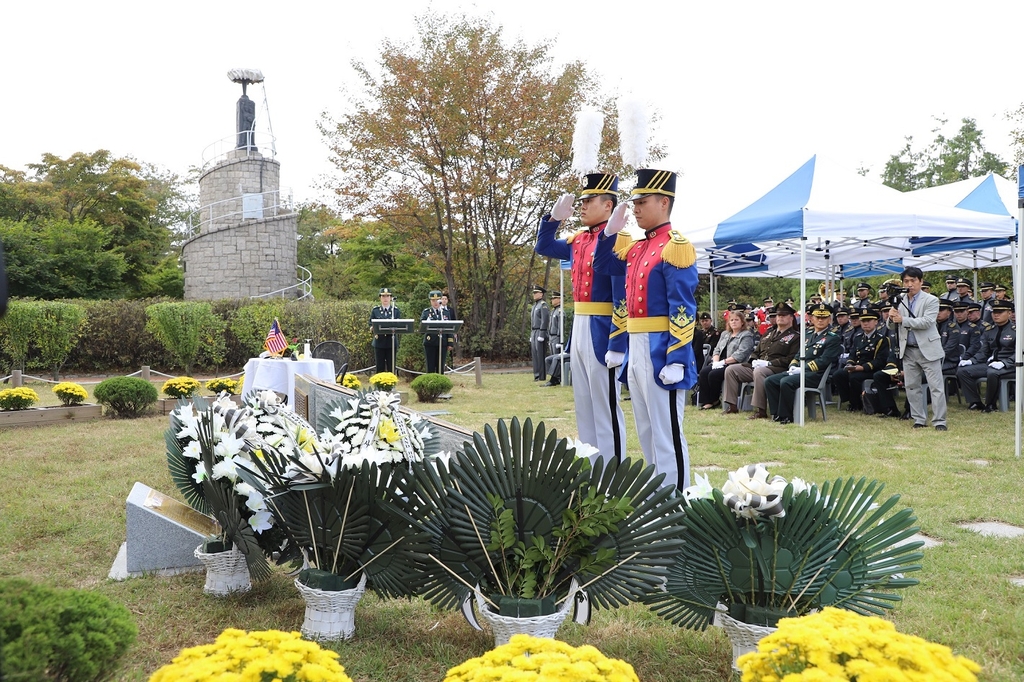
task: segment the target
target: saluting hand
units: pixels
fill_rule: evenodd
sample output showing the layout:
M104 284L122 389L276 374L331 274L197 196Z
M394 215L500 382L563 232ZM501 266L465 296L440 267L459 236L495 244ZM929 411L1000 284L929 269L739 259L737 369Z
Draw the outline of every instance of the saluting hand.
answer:
M618 205L611 215L604 230L604 234L609 237L616 235L625 227L626 221L626 213L628 206L625 202Z
M552 219L560 222L572 216L573 212L573 206L575 199L573 194L566 193L560 196L553 207L550 214Z

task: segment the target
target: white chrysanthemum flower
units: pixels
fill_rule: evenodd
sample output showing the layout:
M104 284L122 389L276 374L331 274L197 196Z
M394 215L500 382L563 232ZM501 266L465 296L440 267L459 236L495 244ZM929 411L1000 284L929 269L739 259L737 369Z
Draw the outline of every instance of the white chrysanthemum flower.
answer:
M238 475L236 469L236 465L233 457L228 457L218 462L212 467L212 474L214 479L226 478L233 482L238 481Z
M582 458L589 459L590 457L599 453L599 449L590 444L578 439L571 439L569 442L569 447L575 449L575 456L578 458Z

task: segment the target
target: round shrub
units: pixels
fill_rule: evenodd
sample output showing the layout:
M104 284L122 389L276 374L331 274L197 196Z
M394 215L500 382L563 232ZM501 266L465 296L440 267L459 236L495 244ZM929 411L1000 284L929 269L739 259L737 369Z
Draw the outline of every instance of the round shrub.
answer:
M241 392L242 385L242 381L229 378L215 378L207 381L205 385L206 389L217 395L226 392L232 395L237 395Z
M166 395L172 398L186 398L191 396L197 394L200 388L200 382L192 377L184 376L180 376L167 380L162 387L162 392Z
M38 394L32 389L24 387L0 390L0 409L5 410L22 410L27 409L39 400Z
M106 678L116 669L117 662L135 640L137 629L128 610L100 594L76 589L61 590L33 584L23 579L0 580L0 652L5 680L50 680L66 682L84 682Z
M343 380L339 375L338 379L341 379L341 383L343 387L355 390L361 390L362 384L356 375L345 373Z
M411 388L416 392L419 402L436 402L439 396L448 392L452 389L453 385L449 378L440 374L431 373L421 375L411 382Z
M127 418L140 416L144 411L158 399L158 394L154 386L149 382L137 377L114 377L103 381L96 386L94 393L96 400L112 409L117 416Z
M398 382L398 378L394 373L388 372L381 372L372 375L369 379L369 383L374 389L384 391L390 391L395 388Z
M82 404L87 398L88 394L85 388L76 383L70 382L62 382L55 385L52 390L55 395L59 398L64 406L74 406Z

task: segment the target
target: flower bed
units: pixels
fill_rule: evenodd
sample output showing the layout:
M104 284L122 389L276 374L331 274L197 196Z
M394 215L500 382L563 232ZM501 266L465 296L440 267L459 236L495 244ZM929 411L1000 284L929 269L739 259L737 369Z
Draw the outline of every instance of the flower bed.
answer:
M100 418L102 414L102 407L97 404L82 404L73 406L66 406L62 405L32 408L22 410L0 411L0 427L42 425L61 422L69 420L87 420Z

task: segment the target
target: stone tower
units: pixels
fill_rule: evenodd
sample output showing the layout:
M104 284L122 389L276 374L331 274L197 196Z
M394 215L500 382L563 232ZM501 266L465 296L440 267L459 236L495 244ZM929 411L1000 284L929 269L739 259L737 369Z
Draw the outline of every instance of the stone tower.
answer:
M274 158L275 144L272 135L256 132L255 105L246 95L246 86L264 80L259 70L236 69L227 74L231 80L242 84L243 93L237 104L237 129L226 152L215 149L199 180L201 208L193 217L189 236L182 246L184 269L184 296L186 300L263 297L267 296L297 298L308 296L309 281L300 282L297 276L297 215L280 188L280 164Z

